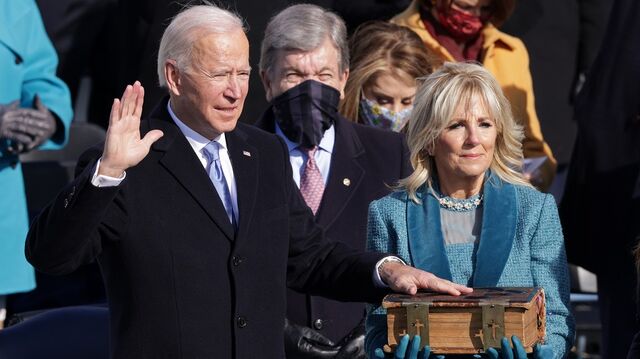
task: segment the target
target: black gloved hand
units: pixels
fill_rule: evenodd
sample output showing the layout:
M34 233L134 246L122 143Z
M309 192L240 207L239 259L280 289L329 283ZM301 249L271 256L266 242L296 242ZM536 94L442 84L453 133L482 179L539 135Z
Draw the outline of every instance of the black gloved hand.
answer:
M320 333L308 327L297 325L285 319L284 338L286 355L287 359L294 359L319 358L317 359L333 358L337 355L340 349L329 339Z
M11 152L16 154L30 151L39 146L52 136L55 132L56 128L56 121L54 116L42 103L37 94L34 99L35 109L23 108L18 108L18 101L13 102L7 106L3 106L0 110L0 138L4 138L10 140L11 146L7 149Z
M361 322L348 334L338 343L338 347L340 347L340 351L338 353L335 357L335 359L366 359L364 344L365 338L365 327L363 322Z

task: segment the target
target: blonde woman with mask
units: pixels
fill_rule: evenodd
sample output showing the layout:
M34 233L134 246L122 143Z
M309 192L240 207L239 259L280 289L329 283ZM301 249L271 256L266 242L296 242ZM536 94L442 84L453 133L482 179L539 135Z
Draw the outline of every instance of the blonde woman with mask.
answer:
M381 21L370 21L359 26L350 39L351 64L350 75L345 88L345 97L342 101L339 109L342 115L352 121L398 132L405 127L411 111L416 88L416 79L431 73L435 57L430 55L417 35L404 27Z

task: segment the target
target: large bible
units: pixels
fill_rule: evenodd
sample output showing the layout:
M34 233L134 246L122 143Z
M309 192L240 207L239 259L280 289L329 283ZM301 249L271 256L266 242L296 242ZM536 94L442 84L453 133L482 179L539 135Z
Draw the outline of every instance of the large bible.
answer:
M421 347L429 345L433 353L448 354L459 354L482 353L491 347L500 348L500 341L502 337L518 336L527 352L532 352L534 344L543 342L545 335L545 298L543 288L474 288L473 292L467 295L453 296L421 291L414 296L402 294L390 294L385 297L382 304L387 311L388 343L383 349L387 352L393 352L403 335L421 335Z

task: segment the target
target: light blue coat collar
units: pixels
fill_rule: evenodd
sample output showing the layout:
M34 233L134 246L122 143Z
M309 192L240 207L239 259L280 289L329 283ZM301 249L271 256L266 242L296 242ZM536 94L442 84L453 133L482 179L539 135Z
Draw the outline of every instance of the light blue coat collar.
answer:
M496 287L504 268L514 241L518 214L516 190L514 185L504 182L490 173L485 181L483 192L483 220L472 283L473 287ZM440 206L438 200L425 185L416 194L423 204L417 204L411 200L407 200L407 219L408 241L410 256L414 266L421 269L432 273L441 278L452 280L452 276L448 259L446 254L440 219Z

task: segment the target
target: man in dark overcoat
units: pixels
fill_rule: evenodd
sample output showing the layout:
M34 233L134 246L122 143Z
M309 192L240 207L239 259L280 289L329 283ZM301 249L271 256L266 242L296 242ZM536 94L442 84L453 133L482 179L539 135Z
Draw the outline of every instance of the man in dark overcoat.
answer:
M310 159L304 148L315 146L316 150L312 159L317 162L324 189L314 211L316 223L320 224L329 238L338 239L355 248L365 250L368 206L371 201L388 194L395 183L411 173L408 151L403 136L397 133L355 123L347 120L338 113L338 103L343 96L349 70L345 22L337 15L316 5L292 5L279 13L267 24L261 50L261 74L268 99L272 104L256 124L260 128L280 136L287 145L296 184L304 191L305 172ZM345 303L289 290L287 297L287 313L289 324L285 333L287 358L325 358L334 353L339 357L364 358L364 304ZM304 103L288 95L309 87L308 102Z

